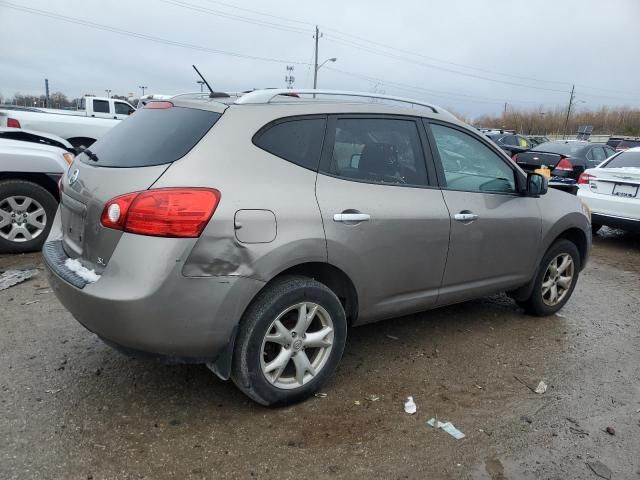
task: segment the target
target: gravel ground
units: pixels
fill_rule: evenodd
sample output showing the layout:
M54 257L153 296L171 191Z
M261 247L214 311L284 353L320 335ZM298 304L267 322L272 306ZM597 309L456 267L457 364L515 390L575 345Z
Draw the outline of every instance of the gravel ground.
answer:
M336 378L324 388L325 397L314 397L298 406L267 410L246 399L232 384L220 381L203 366L169 366L128 358L110 349L83 328L59 304L47 286L39 255L0 256L0 269L37 267L39 275L0 293L0 479L123 479L308 478L493 479L513 478L598 479L592 468L617 479L640 478L640 237L605 229L594 241L593 256L572 297L560 314L549 318L527 317L506 296L498 296L354 329ZM450 421L467 435L462 441L424 425L433 416ZM403 413L403 400L412 394L419 409L413 417ZM542 379L549 385L546 394L531 392Z

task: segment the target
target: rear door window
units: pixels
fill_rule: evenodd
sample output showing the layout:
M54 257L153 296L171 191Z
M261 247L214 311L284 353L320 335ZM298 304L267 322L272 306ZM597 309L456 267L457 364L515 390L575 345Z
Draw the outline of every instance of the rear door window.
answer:
M180 159L190 151L216 122L221 117L220 113L204 110L179 107L169 108L143 108L109 131L104 137L93 144L90 150L97 156L96 166L107 167L139 167L166 164ZM95 163L84 154L80 158L86 163Z
M114 102L115 108L115 113L119 115L128 115L134 111L129 104L128 104L121 102Z
M299 118L288 120L279 120L262 128L254 137L253 142L256 146L270 153L302 167L312 170L317 171L321 153L325 130L326 119L322 117Z
M108 113L110 112L109 107L109 102L105 100L95 100L94 98L93 103L93 109L94 113Z
M336 120L335 136L328 173L346 179L375 183L421 186L428 184L425 161L417 124L413 120L377 118L340 118Z

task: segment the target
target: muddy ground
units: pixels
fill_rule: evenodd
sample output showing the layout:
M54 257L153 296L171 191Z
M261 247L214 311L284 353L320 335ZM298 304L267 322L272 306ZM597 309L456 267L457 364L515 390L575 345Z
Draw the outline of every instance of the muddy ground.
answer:
M593 255L572 298L559 315L548 318L526 317L509 298L498 296L354 329L336 378L324 388L325 398L315 397L298 406L267 410L246 399L231 383L221 382L203 366L167 366L125 357L101 343L66 312L47 287L39 254L0 257L0 270L37 266L41 272L29 281L0 292L0 479L330 478L455 479L549 478L566 480L598 478L587 463L618 479L640 479L640 237L607 230L594 240ZM434 416L452 422L467 435L462 441L425 425L426 420ZM405 415L402 403L411 394L419 407L416 416ZM531 392L542 379L549 385L544 395ZM612 426L615 436L604 431Z

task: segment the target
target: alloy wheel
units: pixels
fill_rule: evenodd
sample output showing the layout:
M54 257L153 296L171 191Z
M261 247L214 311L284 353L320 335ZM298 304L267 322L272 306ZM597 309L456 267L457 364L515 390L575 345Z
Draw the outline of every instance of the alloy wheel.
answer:
M39 202L32 198L25 196L10 196L0 200L0 237L8 241L21 243L30 241L38 237L46 229L47 221L47 216L45 210Z
M543 302L549 306L554 306L562 302L568 293L572 285L574 277L574 271L575 265L571 256L567 253L561 253L552 259L547 268L544 275L541 289Z
M312 302L304 302L289 307L277 316L268 329L262 343L260 363L262 371L268 382L277 388L286 389L298 388L306 384L315 378L327 363L333 347L334 333L333 321L327 311L321 306Z

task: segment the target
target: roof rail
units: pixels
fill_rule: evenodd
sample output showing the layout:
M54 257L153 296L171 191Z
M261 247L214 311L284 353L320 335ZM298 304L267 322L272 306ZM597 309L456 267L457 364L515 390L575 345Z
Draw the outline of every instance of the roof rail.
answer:
M326 95L378 99L389 100L413 105L428 108L434 113L450 113L434 105L420 101L399 97L366 92L345 91L335 90L295 89L291 90L287 89L264 89L262 90L256 90L243 95L234 102L237 104L267 104L277 97L287 96L292 97L292 94L303 95Z

